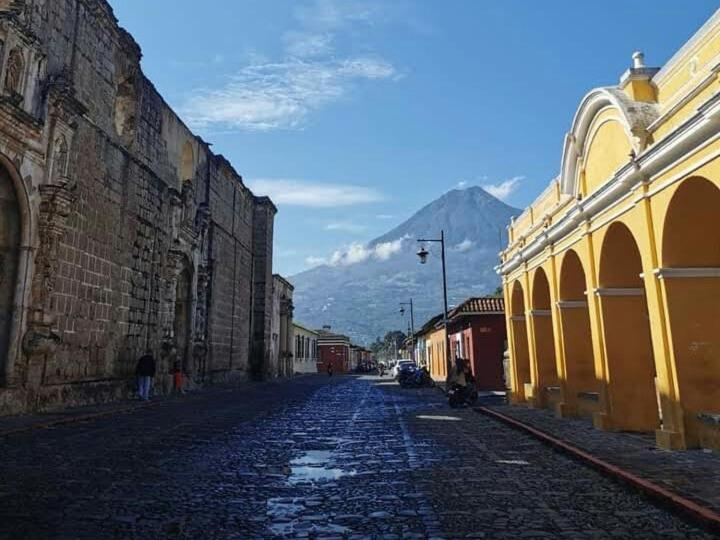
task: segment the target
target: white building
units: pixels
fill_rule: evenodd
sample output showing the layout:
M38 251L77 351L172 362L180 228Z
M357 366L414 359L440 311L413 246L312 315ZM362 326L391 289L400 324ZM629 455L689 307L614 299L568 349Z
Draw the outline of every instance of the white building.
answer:
M294 346L293 347L293 368L295 373L317 373L318 353L317 338L318 340L318 333L303 326L293 321Z

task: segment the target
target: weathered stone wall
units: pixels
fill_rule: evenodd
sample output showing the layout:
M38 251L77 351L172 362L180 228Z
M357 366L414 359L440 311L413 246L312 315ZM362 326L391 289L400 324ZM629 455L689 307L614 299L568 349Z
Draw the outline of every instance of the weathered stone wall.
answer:
M11 286L3 273L4 298L14 298L10 315L2 311L7 338L0 341L4 388L0 390L0 413L119 397L130 392L136 359L146 349L152 350L159 362L158 389L169 390L171 367L180 365L194 381L235 379L265 374L270 320L268 295L272 278L272 226L276 209L268 199L255 197L225 158L212 154L204 141L193 135L167 105L139 68L140 48L118 25L105 0L17 0L0 8L0 163L9 180L0 186L5 192L14 188L20 227L17 244L5 256L14 261ZM3 195L3 205L14 199Z

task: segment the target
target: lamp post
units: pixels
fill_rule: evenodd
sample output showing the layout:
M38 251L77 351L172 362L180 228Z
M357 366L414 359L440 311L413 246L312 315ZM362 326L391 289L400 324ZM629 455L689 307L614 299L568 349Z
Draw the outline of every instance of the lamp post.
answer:
M414 318L413 301L411 297L409 302L400 302L399 305L401 306L400 310L400 314L404 316L405 310L404 306L409 306L410 310L410 331L412 352L411 353L411 359L415 362L415 352L414 329Z
M439 239L419 239L417 240L421 245L417 253L421 264L426 264L429 253L425 248L423 244L427 242L440 243L441 249L442 276L443 282L443 298L444 304L443 321L443 325L445 333L444 345L447 375L449 378L450 370L450 351L448 329L448 311L447 288L445 253L445 246L444 231L441 229L441 234Z

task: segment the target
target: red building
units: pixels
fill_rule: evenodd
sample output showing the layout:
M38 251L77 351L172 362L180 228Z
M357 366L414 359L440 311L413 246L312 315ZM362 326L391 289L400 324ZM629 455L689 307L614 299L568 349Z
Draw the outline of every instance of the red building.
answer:
M467 300L449 312L448 333L450 337L451 358L459 357L469 360L473 375L478 384L478 390L505 390L503 363L503 356L507 346L507 334L504 310L504 299L491 297L474 297Z
M330 327L326 327L318 331L319 336L317 340L318 354L318 372L325 373L330 362L335 373L344 373L349 371L350 367L350 351L351 343L349 338L345 335L332 333Z

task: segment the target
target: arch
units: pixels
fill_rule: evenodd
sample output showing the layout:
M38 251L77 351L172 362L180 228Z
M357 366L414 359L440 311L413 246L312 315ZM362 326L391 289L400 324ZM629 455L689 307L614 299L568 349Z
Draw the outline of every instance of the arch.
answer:
M12 337L16 292L20 262L21 228L21 218L18 198L11 178L6 168L0 168L0 363L4 363L10 353Z
M0 154L0 180L5 186L9 182L14 199L10 197L15 206L19 220L19 242L17 243L18 257L13 279L10 283L13 293L11 320L9 324L9 339L0 352L0 379L4 385L15 381L15 362L20 355L22 334L25 324L28 297L30 291L32 251L32 240L34 236L35 225L29 199L29 195L25 184L13 162L7 155ZM0 222L4 221L6 213L5 208L0 214ZM4 222L2 228L4 235L5 227ZM9 267L5 266L6 273Z
M599 383L595 374L589 311L585 292L587 287L585 273L581 260L575 251L571 249L563 257L560 273L560 299L558 303L564 356L563 409L569 414L590 415L598 410Z
M174 318L174 322L173 326L177 355L177 360L185 372L188 372L190 368L190 358L188 358L188 353L191 339L192 277L191 266L184 261L183 266L176 279L176 288Z
M194 154L192 146L190 142L186 141L183 146L181 157L180 170L180 179L181 183L189 180L192 181L195 175L194 166Z
M667 210L664 223L662 241L662 267L720 267L720 227L707 226L719 222L710 220L717 220L720 216L720 189L707 179L700 177L693 177L683 181L673 196Z
M601 246L599 266L599 284L598 295L602 320L605 354L607 365L607 402L604 408L609 420L606 426L612 429L642 431L653 431L660 426L660 418L655 379L656 375L644 283L640 276L642 269L641 255L636 241L629 228L621 222L615 222L607 229Z
M675 366L680 404L685 416L686 442L690 445L698 444L701 431L697 418L698 413L720 413L720 231L717 225L720 215L720 189L704 178L694 177L685 180L678 186L668 206L663 229L661 259L664 267L659 272L666 298L667 321L673 359Z
M603 109L611 108L617 111L617 117L627 137L631 142L634 151L638 154L644 150L647 137L647 127L659 116L657 105L650 103L632 101L621 89L610 87L596 88L588 93L581 102L573 120L570 130L565 137L560 172L561 193L577 196L579 192L579 167L586 150L588 136L595 118Z
M532 326L534 339L534 355L536 366L538 393L538 405L543 406L547 405L554 406L559 396L555 391L559 383L557 369L552 318L550 289L548 280L545 271L539 267L534 274L532 282L531 310L530 322Z
M511 311L511 327L513 347L514 385L514 393L517 400L524 401L530 396L531 374L531 370L529 354L528 337L526 324L524 294L522 286L519 281L515 281L512 287L510 307Z

